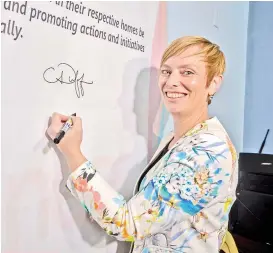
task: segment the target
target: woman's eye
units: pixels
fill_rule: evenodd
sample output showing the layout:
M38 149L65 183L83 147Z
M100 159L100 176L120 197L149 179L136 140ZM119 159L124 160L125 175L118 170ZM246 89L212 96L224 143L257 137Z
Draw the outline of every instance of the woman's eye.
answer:
M171 72L168 70L161 70L161 74L164 75L170 75Z
M195 74L191 71L183 71L182 74L188 76L186 75L190 75Z

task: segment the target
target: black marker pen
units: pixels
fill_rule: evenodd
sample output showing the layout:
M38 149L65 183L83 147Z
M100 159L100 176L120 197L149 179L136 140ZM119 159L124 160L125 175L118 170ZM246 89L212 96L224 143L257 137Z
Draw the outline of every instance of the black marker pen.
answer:
M64 136L65 134L70 128L73 124L72 118L70 117L64 124L61 130L60 131L54 139L54 143L57 144L59 143ZM76 113L74 113L70 116L76 116Z

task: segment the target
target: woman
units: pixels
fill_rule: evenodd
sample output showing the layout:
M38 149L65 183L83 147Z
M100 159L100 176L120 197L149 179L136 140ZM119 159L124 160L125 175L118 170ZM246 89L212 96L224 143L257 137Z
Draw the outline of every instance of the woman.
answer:
M236 152L224 128L216 117L208 118L208 107L214 94L219 88L225 68L225 58L218 46L201 37L191 36L180 38L171 43L164 53L162 58L159 81L159 87L166 107L172 116L174 124L174 131L162 141L150 164L145 169L137 182L133 197L127 202L103 179L90 161L81 153L82 131L81 119L73 116L73 126L57 146L64 155L72 172L67 182L67 186L71 192L81 203L87 211L108 234L119 240L132 242L132 252L185 252L190 253L219 252L223 237L227 229L229 211L235 200L235 190L237 183L237 161ZM55 113L48 131L51 138L55 137L63 123L69 117Z

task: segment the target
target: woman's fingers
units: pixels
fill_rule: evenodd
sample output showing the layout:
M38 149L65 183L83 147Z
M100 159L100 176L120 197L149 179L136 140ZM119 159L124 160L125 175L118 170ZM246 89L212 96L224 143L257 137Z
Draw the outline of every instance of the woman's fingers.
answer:
M55 122L61 122L63 123L68 120L70 116L63 115L59 113L55 112L52 114L52 121Z

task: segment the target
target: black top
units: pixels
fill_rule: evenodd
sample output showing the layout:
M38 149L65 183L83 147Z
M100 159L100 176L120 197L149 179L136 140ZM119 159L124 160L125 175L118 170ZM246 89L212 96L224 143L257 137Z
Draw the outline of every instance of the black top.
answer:
M166 145L159 154L149 165L146 169L144 173L142 174L140 178L137 186L137 190L139 190L139 188L143 179L149 171L149 170L153 168L157 163L168 151L168 149L169 145L173 138L166 144Z

